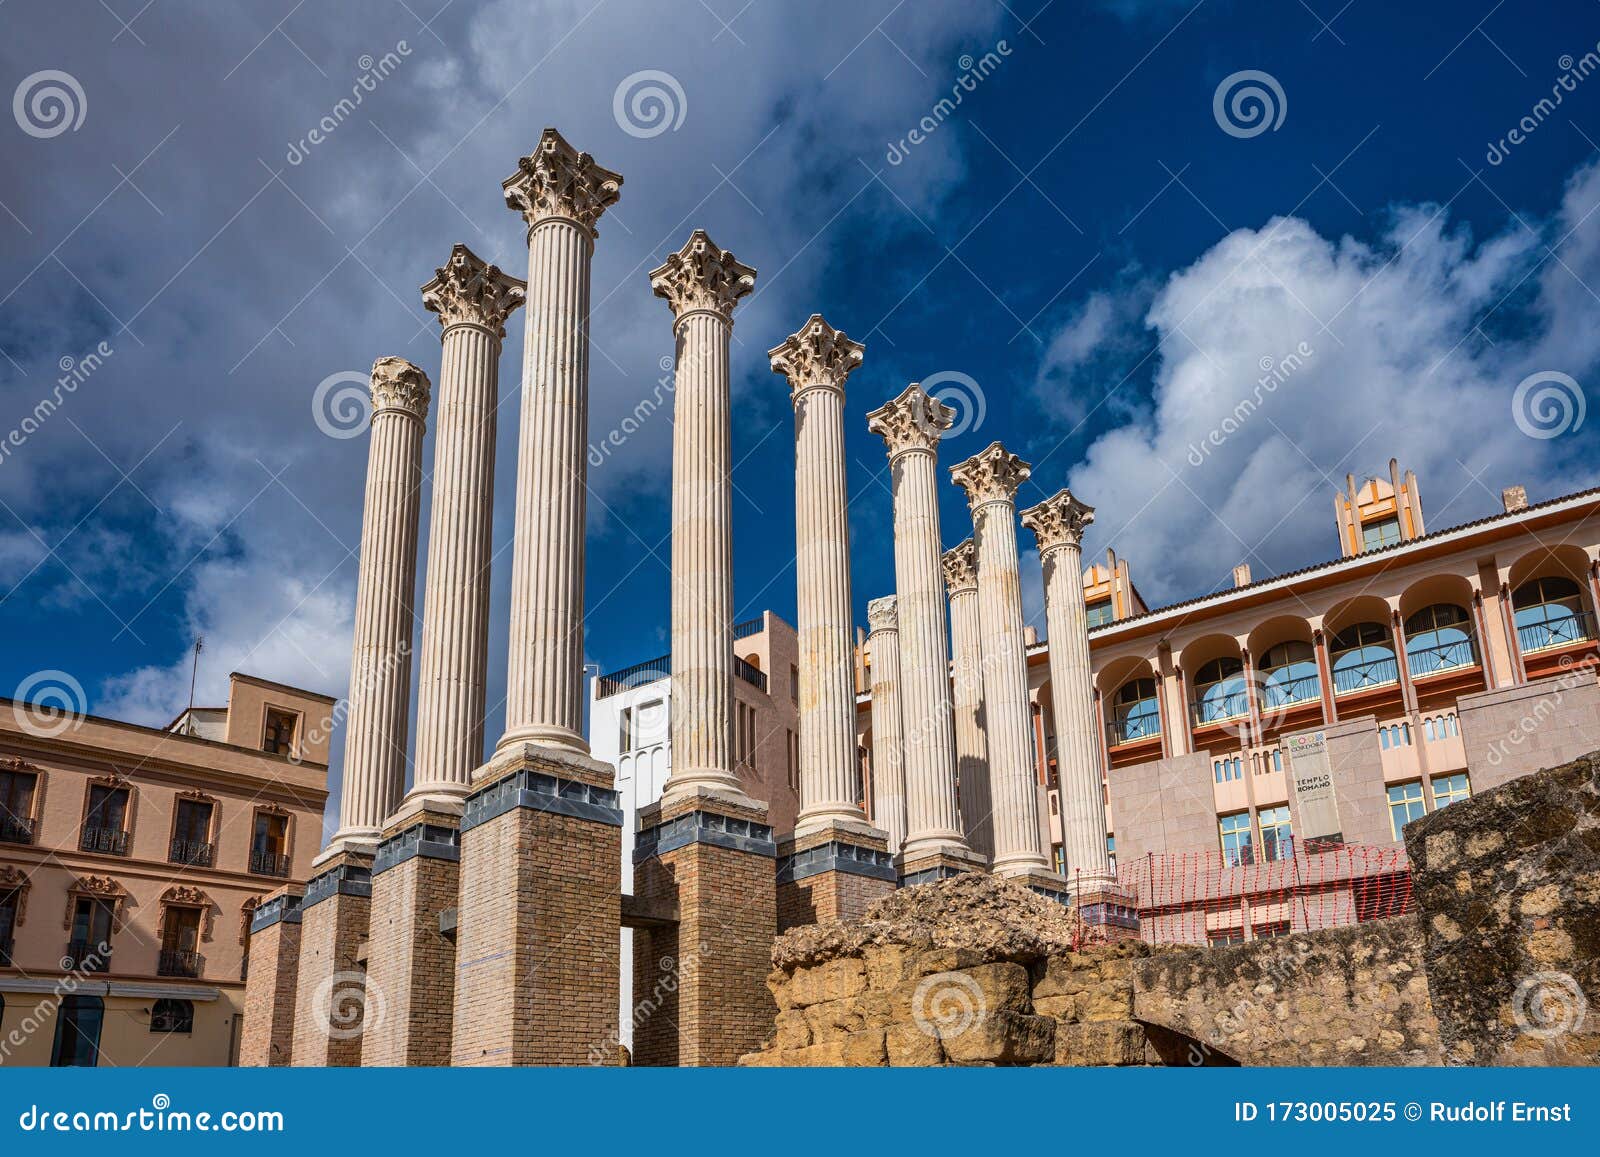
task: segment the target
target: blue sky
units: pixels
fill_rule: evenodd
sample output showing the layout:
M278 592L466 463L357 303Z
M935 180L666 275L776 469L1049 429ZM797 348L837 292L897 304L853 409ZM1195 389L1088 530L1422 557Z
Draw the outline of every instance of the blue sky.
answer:
M21 95L0 133L0 442L0 487L0 689L9 694L42 670L67 673L92 711L160 724L187 700L190 640L206 635L200 698L220 701L230 668L340 694L347 679L366 439L324 435L311 406L319 382L398 354L438 373L438 328L416 291L458 241L521 276L524 238L498 187L548 123L626 178L621 201L602 222L594 269L593 443L658 390L671 318L644 275L697 226L759 271L756 294L738 309L734 356L736 604L793 617L792 411L763 354L817 310L868 348L848 392L856 611L893 586L884 451L863 416L912 380L940 379L964 426L941 450L947 466L999 439L1036 466L1024 503L1068 485L1100 511L1087 549L1118 548L1152 603L1221 588L1241 560L1263 577L1334 553L1330 493L1346 473L1384 472L1391 455L1418 471L1432 528L1491 513L1502 485L1524 483L1534 501L1595 483L1593 425L1526 434L1513 402L1529 374L1567 374L1572 403L1596 380L1600 270L1600 80L1581 61L1600 41L1600 4L1152 1L817 4L579 0L250 5L8 2L0 90ZM657 412L591 473L587 656L606 670L666 651L670 419ZM501 730L521 319L502 358L489 736ZM1275 128L1218 121L1213 99L1227 78L1247 70L1272 78ZM666 73L672 128L629 122L626 83L639 72ZM27 103L48 69L73 79L69 128ZM100 342L111 351L42 423L24 420ZM961 493L948 486L942 512L948 546L971 532ZM306 137L366 76L361 103L309 148ZM1261 405L1202 455L1192 451L1252 394ZM1294 353L1295 367L1263 394L1258 379Z

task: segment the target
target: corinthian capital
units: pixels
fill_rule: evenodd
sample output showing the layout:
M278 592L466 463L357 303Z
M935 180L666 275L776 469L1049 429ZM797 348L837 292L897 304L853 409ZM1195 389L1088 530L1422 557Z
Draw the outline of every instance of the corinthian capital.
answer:
M1021 523L1035 533L1041 555L1052 549L1070 545L1081 549L1082 538L1085 530L1094 521L1094 510L1076 499L1068 489L1063 489L1047 500L1021 513Z
M966 491L971 509L975 512L981 506L991 502L1012 502L1019 487L1031 475L1031 466L1007 450L997 441L969 459L950 468L953 481Z
M425 421L431 393L430 382L425 372L413 363L400 357L382 357L375 361L371 375L371 390L374 416L383 411L399 412Z
M975 540L970 538L942 555L941 559L948 595L952 598L959 593L977 590L977 561Z
M691 312L703 310L715 312L731 325L733 309L740 299L751 292L754 286L756 270L740 262L730 253L717 246L704 231L696 229L680 250L669 255L662 266L649 273L650 283L656 296L666 299L678 319Z
M617 201L623 179L621 175L599 166L589 154L577 151L553 128L546 128L533 152L519 160L518 171L502 183L507 206L521 213L530 228L548 218L564 218L576 221L585 227L592 237L598 236L596 224L606 209Z
M880 435L885 441L891 460L903 453L914 451L933 451L945 431L951 427L954 411L925 392L918 383L911 383L900 395L867 416L869 430Z
M864 346L836 330L818 314L813 314L801 329L768 352L772 371L785 375L791 386L792 400L807 388L822 387L842 393L844 384L850 373L863 363Z
M525 283L504 273L496 266L484 262L463 244L456 244L446 265L437 269L435 277L421 288L425 309L438 314L444 328L463 323L477 324L493 330L503 339L505 335L504 321L525 299Z
M890 595L868 601L867 612L870 630L873 634L880 631L897 629L898 625L896 596Z

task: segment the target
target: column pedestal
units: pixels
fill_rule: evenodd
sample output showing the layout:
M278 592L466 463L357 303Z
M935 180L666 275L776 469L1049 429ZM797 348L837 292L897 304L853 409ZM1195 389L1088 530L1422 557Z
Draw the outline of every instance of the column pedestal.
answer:
M529 743L506 746L476 775L461 823L460 880L451 1063L460 1066L549 1064L582 1065L617 1040L620 980L621 812L610 765L573 752Z
M387 827L373 862L367 991L384 996L387 1014L364 1033L361 1061L364 1066L433 1066L449 1064L455 976L455 943L442 932L441 917L458 906L460 842L460 810L437 804L417 810Z
M337 1067L360 1065L364 1031L385 1016L386 994L368 988L365 972L366 946L371 904L371 856L345 849L322 861L319 872L309 880L300 906L301 936L292 1056L294 1066Z
M256 909L251 922L244 1004L244 1026L241 1036L239 1062L242 1067L285 1066L291 1064L302 927L299 908L304 889L291 884L268 895Z
M859 919L871 904L894 891L898 875L885 833L864 826L833 823L782 841L777 845L777 916L779 933L800 925Z
M690 790L642 810L635 854L635 897L652 908L678 909L677 926L636 930L634 945L634 1064L657 1066L732 1066L770 1033L777 1009L766 984L776 927L775 848L763 803L741 804L713 791Z
M969 872L982 872L988 870L985 858L980 854L969 851L949 849L942 849L928 853L913 855L902 854L898 859L900 886L906 887L935 882Z

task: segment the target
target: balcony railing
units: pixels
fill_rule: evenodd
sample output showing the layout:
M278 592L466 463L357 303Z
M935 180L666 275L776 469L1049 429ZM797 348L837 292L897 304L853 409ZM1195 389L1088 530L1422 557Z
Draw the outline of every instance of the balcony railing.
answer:
M1423 647L1407 648L1407 662L1412 679L1476 666L1478 662L1474 638L1468 638Z
M287 877L289 873L289 856L267 851L253 851L250 858L250 870L253 874L280 877Z
M1591 640L1595 637L1590 615L1586 612L1526 624L1517 628L1518 643L1521 653L1525 655L1549 648L1562 647Z
M733 638L737 640L758 633L764 629L764 617L758 617L735 624L733 628Z
M1114 711L1106 726L1108 745L1114 747L1156 737L1161 734L1160 716L1153 703L1147 701L1143 704L1134 704Z
M214 844L181 839L172 839L169 849L169 862L191 866L212 867L214 863L215 849Z
M34 839L34 822L30 819L24 819L9 814L0 816L0 842L19 844L32 844Z
M1320 677L1314 673L1288 679L1275 679L1270 672L1265 672L1262 687L1262 707L1271 710L1317 700L1321 697Z
M1242 688L1236 691L1225 694L1208 695L1190 704L1191 719L1194 726L1199 727L1244 717L1249 714L1249 701L1247 691Z
M91 973L103 973L109 970L110 952L101 953L99 945L85 940L71 940L61 962L65 971L79 971Z
M1392 656L1334 668L1333 673L1335 695L1343 695L1398 684L1398 663Z
M196 952L171 949L161 949L158 961L158 975L171 977L198 978L202 975L204 964L204 957Z
M91 825L83 828L79 841L80 850L112 855L123 856L128 853L128 833L120 828L104 827Z
M11 967L14 949L14 938L7 936L0 939L0 967Z
M766 692L768 686L766 674L749 662L735 655L734 660L734 668L736 676L752 685L762 692Z
M596 678L596 698L603 699L621 692L670 678L670 655L664 655ZM765 692L768 686L766 674L742 658L734 656L734 670L737 677ZM760 620L755 620L759 630Z

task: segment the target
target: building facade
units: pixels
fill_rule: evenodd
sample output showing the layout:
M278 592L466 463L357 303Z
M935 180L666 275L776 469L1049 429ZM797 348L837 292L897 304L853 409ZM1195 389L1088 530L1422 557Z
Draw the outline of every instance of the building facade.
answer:
M305 880L321 841L334 699L235 673L226 707L190 709L163 730L50 711L0 699L0 1065L227 1065L237 1062L251 915L262 898L285 883Z

